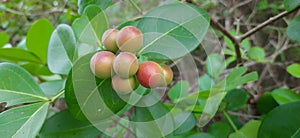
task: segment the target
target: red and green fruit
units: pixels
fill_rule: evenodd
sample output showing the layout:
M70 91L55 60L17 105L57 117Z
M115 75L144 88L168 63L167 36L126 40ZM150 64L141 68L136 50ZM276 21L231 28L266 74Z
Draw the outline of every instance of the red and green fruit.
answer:
M163 65L161 66L163 70L164 78L166 85L170 84L172 82L173 78L173 73L172 69L168 66L167 65Z
M107 50L112 52L116 52L118 51L118 47L116 42L116 38L119 31L120 30L113 29L110 29L106 30L102 36L102 42L104 46L106 49Z
M116 74L120 76L122 78L128 78L134 75L137 71L139 67L139 64L137 58L134 54L127 52L122 52L117 55L113 64L113 68Z
M120 94L128 94L132 92L136 87L136 81L134 76L125 79L120 77L121 76L115 75L112 79L112 86L115 91Z
M143 86L147 88L153 88L158 87L165 86L165 83L163 70L160 65L155 62L151 61L146 61L141 63L137 73L136 75L137 75L138 82Z
M131 52L133 53L138 51L141 47L143 43L143 37L141 31L137 28L133 26L127 26L123 28L118 32L116 39L117 44L118 48L122 51Z
M109 78L112 76L113 70L113 64L115 57L115 56L112 52L106 51L102 51L94 54L90 61L90 66L91 70L95 76L102 79Z

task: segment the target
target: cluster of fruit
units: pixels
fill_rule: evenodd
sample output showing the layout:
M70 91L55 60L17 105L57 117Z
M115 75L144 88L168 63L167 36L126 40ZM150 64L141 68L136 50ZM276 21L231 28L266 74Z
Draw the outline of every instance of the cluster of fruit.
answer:
M90 67L95 76L99 78L104 79L112 77L112 85L114 90L119 93L123 94L127 94L131 92L136 89L139 83L143 86L147 88L151 88L167 86L171 82L173 78L173 72L169 66L165 65L161 65L155 62L151 61L145 61L139 64L138 59L134 53L138 51L141 47L143 43L143 38L142 34L140 30L133 26L128 26L119 30L113 29L109 29L105 31L102 37L102 42L107 51L101 51L94 54L90 61ZM117 53L116 55L113 53Z

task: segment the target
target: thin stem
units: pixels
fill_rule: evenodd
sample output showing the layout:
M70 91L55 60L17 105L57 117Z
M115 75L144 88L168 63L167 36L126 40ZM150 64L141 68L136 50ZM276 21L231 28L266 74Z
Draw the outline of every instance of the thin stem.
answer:
M238 130L236 126L233 122L229 115L228 115L226 111L223 111L223 113L227 119L234 130L236 132L238 132Z
M299 6L293 10L289 11L285 11L275 16L270 18L264 22L260 24L254 28L250 30L240 37L240 39L241 41L252 35L258 31L272 23L273 23L278 20L294 12L299 10L300 8L300 6Z
M62 95L64 94L65 90L63 90L55 96L51 98L50 102L52 103L53 102L57 99Z
M133 0L129 0L131 4L135 7L140 14L143 15L143 11L142 10Z
M237 59L237 64L243 63L242 62L242 60L240 48L241 47L240 44L241 40L240 42L240 38L236 37L231 34L230 33L230 32L225 29L226 28L214 19L212 17L211 20L212 25L213 25L217 28L226 36L234 43L235 51Z

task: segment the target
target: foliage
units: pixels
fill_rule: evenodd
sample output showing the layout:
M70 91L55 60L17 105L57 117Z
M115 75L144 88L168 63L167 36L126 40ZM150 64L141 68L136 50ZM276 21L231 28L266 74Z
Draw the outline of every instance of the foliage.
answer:
M21 1L9 2L5 1L0 4L0 131L1 137L179 137L217 137L244 138L287 137L299 137L300 121L298 115L300 104L299 86L300 66L297 62L300 54L299 45L299 15L288 16L299 9L300 0L285 0L283 4L278 2L260 1L255 9L248 10L251 1L243 3L222 3L214 1L194 0L185 2L174 0L158 1L136 0L121 1L103 0L61 1L25 2ZM141 49L135 53L139 59L139 63L150 60L171 66L174 73L174 79L171 84L166 87L154 88L146 88L140 85L131 94L123 95L117 93L112 87L111 78L103 79L97 78L90 69L90 60L94 53L105 50L102 41L102 35L107 29L112 28L120 29L129 25L134 26L141 30L144 42ZM253 21L265 23L253 26L248 25ZM238 14L246 15L237 19ZM265 16L275 16L267 20ZM228 26L222 27L223 21ZM286 19L275 23L283 17ZM216 20L216 16L220 16L220 20ZM218 13L219 9L224 12Z

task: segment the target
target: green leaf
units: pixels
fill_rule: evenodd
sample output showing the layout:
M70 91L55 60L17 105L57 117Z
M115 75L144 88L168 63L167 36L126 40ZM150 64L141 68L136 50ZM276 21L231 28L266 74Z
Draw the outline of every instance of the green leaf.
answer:
M300 95L293 91L289 89L276 89L272 91L272 94L273 98L277 101L277 103L281 105L284 104L297 101L300 101Z
M53 73L62 74L68 74L76 57L76 40L73 32L71 27L67 25L63 24L60 24L54 31L52 34L49 45L48 52L48 64L49 68Z
M230 73L226 78L226 91L236 88L236 87L244 84L250 82L254 81L258 79L258 75L257 72L253 72L246 74L245 74L247 70L247 68L245 67L239 67L234 69L232 70L234 71L230 72ZM244 74L246 75L243 75Z
M184 97L188 95L188 91L189 87L190 87L188 82L186 81L180 81L178 82L170 89L168 93L168 97L174 102L172 103L176 103L179 98Z
M34 102L41 101L45 101L49 100L45 97L45 95L37 84L34 80L32 76L22 68L13 64L7 63L0 63L0 103L2 102L6 102L8 107L9 106L16 105L24 103Z
M41 19L37 21L31 26L31 27L28 32L26 40L26 45L29 51L33 52L35 54L41 59L43 63L46 63L47 57L47 53L48 45L50 38L52 31L53 33L53 28L50 22L46 19Z
M1 137L11 137L15 138L30 137L36 137L36 135L39 131L46 117L49 104L44 102L40 102L38 103L32 104L16 107L1 113L0 114L0 131Z
M202 91L190 94L186 96L179 99L178 98L177 106L181 107L182 106L187 111L191 111L202 112L204 108L207 98L208 99L210 92L210 90L204 90L206 91Z
M248 57L254 60L259 61L263 61L266 55L264 49L260 47L251 47L247 54Z
M50 71L48 67L45 65L33 63L28 63L26 64L20 65L30 73L35 76L45 75L48 76L53 75Z
M97 136L102 133L89 122L87 121L79 121L73 118L68 110L64 110L56 114L47 120L46 121L39 135L39 137L44 138L63 137L81 138L84 137L97 137Z
M292 41L300 42L300 34L298 33L300 30L299 25L300 27L300 16L298 16L294 18L288 26L286 33L289 39L294 40ZM299 4L300 4L300 0L299 0Z
M209 27L210 21L208 14L203 10L195 6L187 4L178 3L163 5L153 9L143 16L141 20L138 25L138 28L143 32L143 36L144 42L142 49L137 53L140 55L144 55L153 58L161 60L165 60L176 59L182 57L190 52L199 46L205 35ZM198 25L201 24L201 26Z
M210 90L215 84L214 80L207 74L205 74L201 76L198 81L199 83L199 90L202 91L206 90Z
M119 30L120 30L124 27L129 26L133 26L137 27L138 24L140 20L135 20L133 21L129 21L121 24L116 28Z
M219 54L214 53L212 54L211 54L207 57L206 62L206 69L208 74L214 78L218 78L221 73L225 70L226 66L221 57Z
M176 129L173 133L175 134L173 135L178 135L183 134L193 129L195 126L197 122L196 118L195 117L192 113L188 112L183 112L179 114L174 117L175 125Z
M79 12L77 13L82 14L84 10L88 5L95 4L100 7L100 8L104 10L105 9L112 4L112 0L79 0L78 3L78 8L79 6L78 11Z
M215 87L210 90L209 98L208 98L204 107L204 109L199 121L200 125L201 126L205 126L214 116L218 110L221 103L221 102L226 94L226 92L246 83L253 81L258 79L258 76L256 72L254 72L244 75L242 75L246 73L247 69L246 67L239 67L234 69L233 69L226 78L225 80L221 81L214 86Z
M57 95L57 93L64 89L65 81L66 80L56 80L52 81L44 82L40 84L39 85L43 91L47 96L48 97L50 98L56 95Z
M109 25L104 11L99 8L98 6L94 5L88 5L84 11L84 14L73 22L72 27L75 33L76 38L78 39L79 43L84 43L92 46L87 49L91 49L92 52L97 50L94 48L102 47L102 34L108 29ZM85 49L81 49L79 50L83 50Z
M199 134L195 134L187 137L188 138L214 138L214 136L208 133L197 133Z
M10 38L8 34L4 32L0 32L0 48L2 48L5 44L9 43L9 40Z
M263 120L260 127L258 134L258 138L273 137L295 137L297 134L299 137L300 125L300 120L299 116L300 112L300 102L293 102L291 103L282 105L276 108L267 115Z
M289 11L290 11L294 9L298 6L300 5L300 0L284 0L284 5L286 10Z
M95 77L91 71L89 62L94 53L91 53L79 59L75 62L72 70L69 74L66 83L65 94L65 98L71 114L77 119L81 120L85 120L87 117L91 120L96 120L103 119L116 114L121 113L128 110L126 107L127 103L125 101L129 100L131 95L119 95L113 90L112 85L111 79L99 79Z
M211 134L215 137L218 138L227 138L227 136L228 136L230 132L230 128L228 124L223 122L217 122L213 123L213 124L209 126L208 131Z
M33 53L22 49L14 48L0 48L0 59L14 62L29 62L41 64L43 63L39 57L38 57Z
M297 78L300 78L300 64L292 64L288 66L287 69L288 73Z
M264 93L262 97L259 100L257 104L257 107L260 114L266 114L272 110L276 107L278 106L278 104L273 97L271 93L267 92L265 93Z
M247 92L241 89L232 89L234 90L230 90L226 95L224 99L224 101L226 104L226 109L229 110L236 110L240 109L243 105L245 105L249 97Z
M170 112L164 104L159 101L158 102L150 106L142 107L135 107L133 121L136 122L134 127L135 127L136 136L139 137L161 137L165 136L174 130L174 122L173 117ZM142 102L147 105L147 98L143 98L140 102Z
M248 122L239 130L238 131L238 132L233 133L229 135L229 138L257 138L258 131L261 124L261 121L256 120L252 120Z

